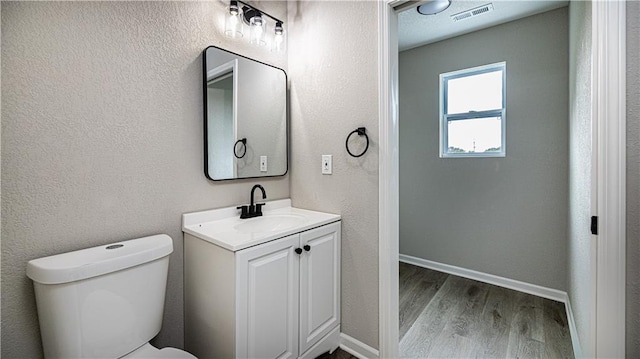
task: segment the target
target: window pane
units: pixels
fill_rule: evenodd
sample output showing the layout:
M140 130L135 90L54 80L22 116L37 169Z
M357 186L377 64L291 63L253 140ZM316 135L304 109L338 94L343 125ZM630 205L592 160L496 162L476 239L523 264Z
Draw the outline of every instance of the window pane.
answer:
M500 117L492 117L488 118L482 118L463 120L453 120L448 121L448 153L471 153L494 152L501 152L501 147L502 129Z
M447 114L465 113L473 111L483 111L503 108L502 100L503 98L502 78L503 70L491 72L448 80L447 105Z

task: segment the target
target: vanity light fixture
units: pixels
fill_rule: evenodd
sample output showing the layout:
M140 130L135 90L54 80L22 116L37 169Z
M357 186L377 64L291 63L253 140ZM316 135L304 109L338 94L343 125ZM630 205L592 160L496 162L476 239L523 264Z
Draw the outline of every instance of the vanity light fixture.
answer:
M434 15L439 13L447 9L451 4L451 0L432 0L428 2L417 7L418 14L427 15Z
M249 38L249 42L253 45L261 47L271 44L271 51L278 52L284 51L285 42L284 35L284 22L240 0L231 0L228 10L228 14L225 23L225 33L228 37L237 38L241 38L246 30L243 26L248 26ZM267 31L267 18L274 22L273 28L273 32ZM238 4L242 4L241 8Z

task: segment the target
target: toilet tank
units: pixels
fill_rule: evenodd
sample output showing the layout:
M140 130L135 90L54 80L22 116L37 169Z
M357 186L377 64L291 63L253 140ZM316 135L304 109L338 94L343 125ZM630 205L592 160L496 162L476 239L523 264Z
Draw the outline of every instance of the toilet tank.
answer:
M118 358L145 344L160 331L163 313L169 256L173 249L171 237L165 235L155 235L32 260L27 263L27 276L34 281L38 315L45 358Z

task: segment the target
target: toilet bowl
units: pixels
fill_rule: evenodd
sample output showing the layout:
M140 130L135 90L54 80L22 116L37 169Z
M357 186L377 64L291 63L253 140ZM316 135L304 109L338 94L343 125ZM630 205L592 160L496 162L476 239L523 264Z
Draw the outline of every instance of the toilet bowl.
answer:
M27 276L33 280L41 334L45 358L196 358L191 354L175 348L156 349L148 342L160 332L164 307L169 257L173 250L171 237L164 235L155 235L32 260L27 263Z
M195 359L196 357L182 350L174 348L168 347L161 349L156 348L150 344L146 343L141 347L130 353L121 358L124 359Z

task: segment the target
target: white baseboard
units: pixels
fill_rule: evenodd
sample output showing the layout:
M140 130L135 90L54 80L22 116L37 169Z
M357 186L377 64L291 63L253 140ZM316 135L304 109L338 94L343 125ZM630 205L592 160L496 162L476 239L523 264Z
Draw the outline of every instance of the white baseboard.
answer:
M549 299L561 302L565 302L567 296L566 292L520 281L481 272L451 265L436 262L408 255L400 254L399 257L400 261L410 264L451 274L506 288L511 289Z
M561 302L565 304L567 319L575 358L583 358L576 326L569 298L566 292L537 285L472 270L451 265L436 262L412 256L400 254L398 259L402 262L451 274L514 290Z
M579 338L577 332L577 328L575 323L575 319L572 311L569 297L566 294L564 302L565 305L568 324L575 358L583 358L582 348L580 344Z
M379 351L360 341L344 333L341 333L341 341L340 348L343 350L360 359L377 359L379 356Z

